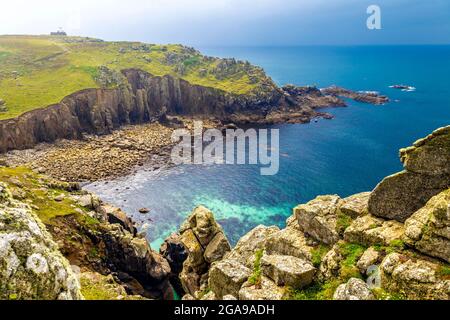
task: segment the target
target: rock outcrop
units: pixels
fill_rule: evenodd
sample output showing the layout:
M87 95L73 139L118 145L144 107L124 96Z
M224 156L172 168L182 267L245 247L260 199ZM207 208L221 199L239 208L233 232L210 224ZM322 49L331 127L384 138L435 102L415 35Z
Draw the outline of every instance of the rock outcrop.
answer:
M373 215L389 219L393 219L403 222L419 209L425 205L428 200L440 192L450 187L450 125L436 130L430 135L423 139L416 141L412 147L407 148L400 150L400 156L404 166L405 170L401 172L385 178L374 190L371 195L369 201L369 212Z
M76 276L73 272L69 263L62 255L52 237L27 204L13 199L5 184L0 182L0 299L43 300L50 300L59 299L64 300L83 299L80 289L80 285Z
M425 206L420 209L405 221L405 232L404 239L407 244L419 251L428 255L442 259L450 263L450 189L448 189L430 199Z
M207 286L207 273L212 263L221 259L226 253L230 251L230 245L220 226L215 220L212 212L201 206L196 208L188 218L182 225L178 234L174 234L166 240L160 250L163 256L167 258L174 267L172 278L179 276L179 281L174 282L180 284L183 292L192 296L198 298ZM182 262L182 268L179 267Z
M384 259L380 266L380 270L382 287L395 292L399 292L409 299L433 299L450 300L450 280L441 275L439 271L440 267L438 264L421 259L412 258L408 256L397 253L392 253Z

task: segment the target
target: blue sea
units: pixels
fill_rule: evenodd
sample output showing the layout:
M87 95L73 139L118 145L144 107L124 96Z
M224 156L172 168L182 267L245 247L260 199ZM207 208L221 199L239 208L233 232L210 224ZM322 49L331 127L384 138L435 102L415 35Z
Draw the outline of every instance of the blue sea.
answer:
M209 55L247 60L264 68L277 84L315 85L319 87L326 87L334 84L355 90L374 90L389 96L393 100L389 104L377 106L349 101L349 108L332 108L324 110L336 116L333 120L322 120L308 124L275 126L280 130L280 170L276 176L260 176L259 166L241 165L184 166L161 170L157 172L140 171L128 177L116 179L107 184L100 182L88 185L87 189L96 192L107 201L122 208L139 223L142 230L146 232L152 248L157 250L162 242L170 233L175 231L195 206L202 204L212 210L232 243L258 224L283 226L286 219L297 204L306 202L321 194L337 194L343 197L359 192L372 190L382 178L402 169L398 156L399 149L430 133L436 128L450 124L450 46L381 46L339 47L326 46L322 47L251 47L201 48L202 52ZM406 84L418 88L413 92L403 92L388 87L394 84ZM151 208L151 212L145 216L136 211L143 207Z

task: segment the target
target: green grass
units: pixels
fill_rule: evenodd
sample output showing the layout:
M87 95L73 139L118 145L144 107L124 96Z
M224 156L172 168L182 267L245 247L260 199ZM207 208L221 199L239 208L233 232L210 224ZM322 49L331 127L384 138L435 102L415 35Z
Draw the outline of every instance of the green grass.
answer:
M329 247L323 244L320 244L320 245L313 249L311 253L312 257L311 262L313 263L314 267L318 268L320 265L325 254L329 251Z
M260 249L255 252L255 258L253 272L251 276L249 278L249 283L256 286L259 286L261 282L261 259L263 255L264 251L265 250Z
M440 265L437 271L437 274L441 277L450 280L450 266L448 265Z
M237 62L223 69L217 67L224 61L218 58L207 58L197 51L180 45L154 45L132 42L105 42L92 39L76 37L26 36L0 36L0 99L5 100L8 111L0 114L0 120L17 116L27 111L57 103L70 94L83 89L102 87L98 81L99 67L105 67L116 73L128 68L137 68L157 76L170 75L187 80L192 83L222 90L235 94L255 94L266 91L265 85L275 86L261 69L242 62ZM174 57L170 62L168 56Z
M52 218L74 214L77 213L75 209L80 207L68 196L68 192L61 187L48 187L47 182L44 177L34 172L30 169L25 167L18 167L14 168L6 167L0 167L0 181L6 182L13 193L22 194L24 198L30 202L34 211L43 223L51 223ZM53 199L61 193L67 196L59 202Z

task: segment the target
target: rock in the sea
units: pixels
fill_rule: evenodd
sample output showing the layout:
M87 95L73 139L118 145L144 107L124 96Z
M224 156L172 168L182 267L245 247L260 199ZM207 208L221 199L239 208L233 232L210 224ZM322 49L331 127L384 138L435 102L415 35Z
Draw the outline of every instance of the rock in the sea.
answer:
M294 213L298 221L298 223L302 231L310 235L317 240L330 245L336 243L339 239L339 235L336 229L337 218L336 213L340 199L337 195L326 195L324 196L319 196L313 200L305 204L302 204L294 208Z
M390 292L395 292L400 293L408 299L423 299L450 300L450 280L440 273L441 266L432 262L420 259L414 259L407 256L396 253L390 253L383 261L380 266L380 270L381 284L382 288Z
M249 278L251 274L251 270L235 260L229 259L224 260L220 261L213 264L209 272L209 284L210 288L216 295L220 299L227 295L231 295L236 297L239 296L239 291L244 283Z
M348 197L341 200L338 210L344 214L354 219L367 213L368 209L368 203L370 195L370 192L365 192L357 194Z
M268 227L260 225L256 227L241 238L231 252L227 253L225 257L228 259L232 259L238 261L242 264L251 269L252 269L255 261L255 253L259 250L264 250L267 239L273 234L279 231L279 228L274 226Z
M150 209L146 208L141 208L140 210L139 208L139 213L144 214L146 214L150 212Z
M375 300L375 298L371 291L368 287L366 283L360 279L355 278L351 278L347 283L339 285L334 294L333 297L334 300Z
M310 284L314 277L316 270L312 264L308 261L291 256L279 255L264 255L261 260L261 270L263 274L274 281L279 286L289 286L293 288L301 288Z
M53 241L52 237L28 205L12 199L11 194L4 183L0 183L0 299L49 300L60 299L64 300L83 299L79 283L68 262L59 251L57 244Z
M244 283L239 292L239 300L281 300L284 295L284 287L277 286L272 280L264 276L261 276L261 280L259 284L253 284L249 282Z
M404 239L406 243L421 252L434 257L440 258L450 263L450 189L448 189L430 199L425 206L413 214L405 223L405 230Z
M416 141L412 147L400 150L400 154L405 170L401 172L385 178L374 190L371 195L369 201L369 212L374 215L403 222L419 209L424 206L429 199L450 187L450 125L436 130L430 135L423 139Z
M358 218L347 228L344 234L344 239L349 242L363 244L368 246L375 245L390 245L393 240L398 240L402 238L404 231L404 225L396 221L389 221L369 215L365 215Z

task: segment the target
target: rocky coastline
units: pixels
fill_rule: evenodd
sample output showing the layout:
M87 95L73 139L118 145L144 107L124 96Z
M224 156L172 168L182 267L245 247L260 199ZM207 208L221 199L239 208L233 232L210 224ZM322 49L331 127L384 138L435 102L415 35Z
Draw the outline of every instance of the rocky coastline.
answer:
M0 154L0 163L11 166L26 165L37 171L65 181L88 182L128 175L136 169L144 166L149 170L170 165L171 131L181 127L191 129L193 120L202 120L205 127L221 129L252 125L268 125L288 123L307 123L317 118L332 119L332 115L320 110L331 107L347 107L343 97L372 104L386 103L389 98L373 93L359 93L336 87L324 89L287 85L281 88L276 87L258 95L234 95L215 89L194 85L171 76L155 77L140 70L131 69L122 71L129 83L117 89L90 89L75 93L67 97L59 104L31 111L14 119L0 121Z
M181 226L178 232L170 236L157 252L149 246L144 234L139 234L133 222L119 209L104 203L95 195L80 189L79 183L58 181L24 167L1 167L0 201L1 299L173 299L175 292L187 300L233 300L324 299L347 300L400 299L450 299L450 236L447 229L450 224L450 177L449 172L450 126L437 130L400 152L405 171L382 180L374 190L342 198L336 195L319 196L307 203L298 205L283 229L272 226L258 226L240 239L235 247L231 247L224 232L211 211L203 207L197 207ZM416 182L432 187L411 189L410 183Z

